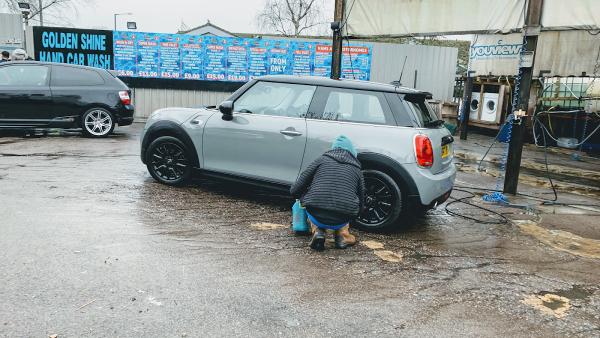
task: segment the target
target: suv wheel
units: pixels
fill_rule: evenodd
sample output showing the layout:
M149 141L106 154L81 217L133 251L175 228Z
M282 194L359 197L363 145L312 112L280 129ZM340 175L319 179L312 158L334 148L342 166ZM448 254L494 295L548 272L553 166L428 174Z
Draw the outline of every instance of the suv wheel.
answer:
M396 227L398 219L402 212L403 203L402 198L402 193L397 183L388 175L380 171L374 170L364 170L363 173L365 180L365 198L363 210L356 221L356 225L360 228L367 230L374 230L379 231L392 229Z
M85 136L92 137L105 137L112 133L115 127L115 123L114 118L110 112L102 108L92 108L83 114L81 121L82 127L83 132Z
M183 143L177 138L169 136L163 136L154 140L149 146L146 152L146 161L148 170L153 178L161 183L169 185L180 185L186 183L191 178L192 170L190 163L190 157L188 151Z

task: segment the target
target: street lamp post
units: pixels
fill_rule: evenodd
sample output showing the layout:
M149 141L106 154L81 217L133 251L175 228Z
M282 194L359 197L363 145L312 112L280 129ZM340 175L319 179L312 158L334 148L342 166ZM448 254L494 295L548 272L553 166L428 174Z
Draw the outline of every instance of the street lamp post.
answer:
M29 15L31 12L30 4L26 2L18 2L18 6L21 12L24 19L25 27L24 31L23 32L23 49L27 50L27 40L26 42L27 36L27 29L29 17Z
M117 28L117 17L123 15L130 15L134 14L130 12L125 12L123 13L115 13L114 16L114 29L116 32Z

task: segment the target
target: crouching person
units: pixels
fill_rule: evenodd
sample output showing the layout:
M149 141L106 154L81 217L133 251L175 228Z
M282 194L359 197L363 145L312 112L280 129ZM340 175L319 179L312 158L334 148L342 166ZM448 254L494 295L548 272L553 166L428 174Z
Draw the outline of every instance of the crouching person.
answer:
M335 235L335 248L343 249L356 243L356 238L349 231L349 223L357 217L361 209L364 196L364 179L361 169L361 165L357 158L357 153L350 139L344 136L339 136L333 143L332 148L312 163L306 170L302 172L290 191L293 197L300 199L307 212L313 234L310 244L311 248L319 251L324 250L327 230L333 230Z

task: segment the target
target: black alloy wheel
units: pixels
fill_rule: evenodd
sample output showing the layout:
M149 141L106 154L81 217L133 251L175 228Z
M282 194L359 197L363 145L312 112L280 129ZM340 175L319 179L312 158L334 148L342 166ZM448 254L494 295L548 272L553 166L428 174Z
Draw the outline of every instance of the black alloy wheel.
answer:
M151 143L146 153L146 160L148 169L153 178L162 183L170 185L179 185L188 181L191 175L192 168L191 167L187 150L184 144L177 138L169 136L164 136L158 138Z
M402 194L398 185L391 177L384 173L376 170L365 170L363 172L365 179L365 199L363 203L363 210L357 219L356 224L357 226L366 230L389 230L395 227L402 210Z

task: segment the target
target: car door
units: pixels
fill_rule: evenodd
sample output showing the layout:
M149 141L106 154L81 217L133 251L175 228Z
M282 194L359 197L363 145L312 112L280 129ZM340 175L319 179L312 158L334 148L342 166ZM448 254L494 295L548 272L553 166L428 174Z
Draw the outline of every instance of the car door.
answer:
M0 66L0 125L12 127L41 127L47 125L53 115L52 94L49 86L50 70L48 66L40 64L24 64L15 63Z
M307 137L305 116L315 91L316 87L308 85L258 81L234 101L233 118L230 122L223 120L221 114L214 114L206 123L203 139L203 149L204 161L203 166L205 170L229 174L280 184L291 184L296 180L302 161Z
M53 96L55 115L57 121L70 117L78 117L90 107L88 105L105 100L106 92L105 87L105 81L100 74L96 70L66 65L52 65L52 71L51 88Z
M319 87L310 108L307 119L308 138L302 168L306 168L313 161L330 148L333 140L340 135L344 135L350 138L359 152L367 149L371 151L384 148L380 143L384 142L389 143L396 131L397 123L386 99L384 93L372 91L327 87Z

